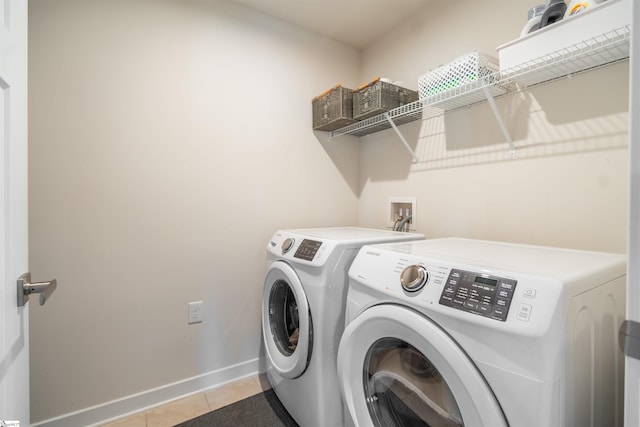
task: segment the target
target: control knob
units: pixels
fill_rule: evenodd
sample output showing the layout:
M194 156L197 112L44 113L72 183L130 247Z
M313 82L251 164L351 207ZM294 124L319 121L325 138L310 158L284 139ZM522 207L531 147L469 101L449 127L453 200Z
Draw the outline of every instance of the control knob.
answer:
M295 240L292 238L289 238L285 239L281 246L282 252L282 254L284 254L288 252L293 247Z
M400 282L404 290L408 292L416 292L420 290L424 287L427 282L428 278L428 271L424 266L415 264L407 267L402 271L400 278Z

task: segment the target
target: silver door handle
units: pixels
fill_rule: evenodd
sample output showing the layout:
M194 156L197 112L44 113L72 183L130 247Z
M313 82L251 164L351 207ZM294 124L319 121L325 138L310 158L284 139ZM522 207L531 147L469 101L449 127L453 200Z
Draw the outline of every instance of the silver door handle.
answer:
M31 283L31 275L27 272L20 276L17 281L17 292L18 306L24 306L28 300L30 295L34 293L40 294L40 305L44 305L56 288L57 287L57 283L56 279L44 282L39 282Z

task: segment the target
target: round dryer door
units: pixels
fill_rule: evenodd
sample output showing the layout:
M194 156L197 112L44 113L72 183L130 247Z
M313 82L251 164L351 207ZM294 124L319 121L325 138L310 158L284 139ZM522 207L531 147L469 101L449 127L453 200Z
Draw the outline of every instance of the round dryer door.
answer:
M295 378L301 375L306 369L311 355L312 345L312 322L308 302L302 285L295 271L287 264L276 260L268 269L264 284L262 314L262 327L267 356L271 364L278 374L286 378Z
M348 325L341 339L338 356L338 369L340 383L347 408L356 425L391 426L482 426L493 427L508 426L504 415L494 395L473 363L453 339L431 320L414 311L398 305L379 305L367 309Z

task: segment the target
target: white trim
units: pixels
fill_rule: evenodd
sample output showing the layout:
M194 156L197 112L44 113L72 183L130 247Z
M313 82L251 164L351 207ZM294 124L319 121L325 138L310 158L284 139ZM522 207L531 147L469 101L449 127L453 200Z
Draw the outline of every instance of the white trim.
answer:
M260 363L258 358L197 376L158 387L98 405L32 424L32 427L63 427L86 426L97 426L116 419L144 411L156 406L197 393L212 389L248 376L259 374Z
M629 134L629 200L628 233L628 254L626 300L626 319L640 322L640 263L637 258L640 252L640 123L633 119L640 110L640 61L640 6L635 0L632 4L632 22L630 63ZM640 362L626 355L625 360L624 423L625 427L634 427L640 425L640 409L637 403L640 398Z

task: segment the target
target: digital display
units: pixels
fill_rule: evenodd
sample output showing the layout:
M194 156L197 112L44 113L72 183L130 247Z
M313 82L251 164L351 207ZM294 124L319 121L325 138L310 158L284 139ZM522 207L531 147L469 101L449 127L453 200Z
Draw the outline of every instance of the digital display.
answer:
M474 272L456 269L452 269L442 291L439 304L501 321L506 321L510 305L517 282L516 280L503 277L484 275Z
M494 287L497 285L497 280L484 277L480 276L477 276L475 279L475 283L478 283Z

